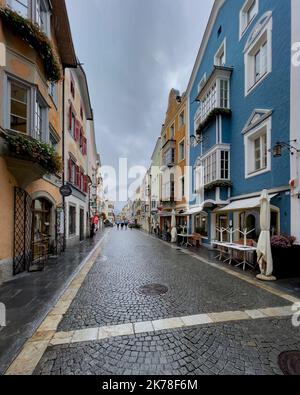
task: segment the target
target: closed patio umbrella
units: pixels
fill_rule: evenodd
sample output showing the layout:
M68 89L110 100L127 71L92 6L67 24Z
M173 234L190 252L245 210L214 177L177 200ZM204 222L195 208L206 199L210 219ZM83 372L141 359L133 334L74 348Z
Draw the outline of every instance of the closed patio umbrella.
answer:
M172 243L176 243L177 241L177 236L176 219L176 215L175 210L172 211L171 226L171 238L172 236L171 241Z
M271 216L270 207L270 201L267 190L263 190L260 200L260 225L261 231L257 247L257 257L258 263L260 267L261 273L257 278L264 280L276 280L272 277L273 267L273 261L271 248L270 231L270 220Z

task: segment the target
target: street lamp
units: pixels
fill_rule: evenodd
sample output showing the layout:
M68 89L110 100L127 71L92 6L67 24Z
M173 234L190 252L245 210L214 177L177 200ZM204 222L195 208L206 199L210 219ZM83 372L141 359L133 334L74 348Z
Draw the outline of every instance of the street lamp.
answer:
M273 148L271 150L274 158L280 158L282 155L282 151L283 149L287 149L290 153L292 155L293 155L300 152L300 150L298 149L294 146L289 143L297 143L297 140L291 140L293 141L285 142L277 142Z
M201 144L203 141L203 135L201 134L197 134L195 135L191 135L190 138L190 144L195 147L196 146L199 144Z

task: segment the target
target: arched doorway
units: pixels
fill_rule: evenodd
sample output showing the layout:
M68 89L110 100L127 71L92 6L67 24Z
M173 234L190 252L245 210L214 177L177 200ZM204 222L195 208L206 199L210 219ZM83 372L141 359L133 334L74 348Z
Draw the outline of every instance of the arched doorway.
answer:
M53 237L52 233L53 225L52 223L53 219L52 213L53 205L48 199L44 198L38 198L33 201L33 220L32 239L33 249L32 247L33 257L33 262L39 261L47 259L47 257L50 251L51 240Z

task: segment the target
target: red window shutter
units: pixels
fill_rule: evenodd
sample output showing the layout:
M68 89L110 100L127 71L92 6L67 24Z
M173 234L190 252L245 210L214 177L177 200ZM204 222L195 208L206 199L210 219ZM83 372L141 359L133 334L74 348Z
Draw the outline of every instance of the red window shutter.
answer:
M85 137L83 140L83 154L86 155L87 153L87 140Z
M80 138L79 142L80 140L80 146L82 152L83 142L83 131L81 127L80 129Z
M78 141L78 128L79 124L78 126L78 121L76 118L75 123L75 130L74 137L75 141Z
M75 179L75 185L78 186L79 186L79 167L77 164L75 168L76 169L75 172L76 172Z
M85 191L84 190L85 186L85 176L83 172L81 174L81 190Z

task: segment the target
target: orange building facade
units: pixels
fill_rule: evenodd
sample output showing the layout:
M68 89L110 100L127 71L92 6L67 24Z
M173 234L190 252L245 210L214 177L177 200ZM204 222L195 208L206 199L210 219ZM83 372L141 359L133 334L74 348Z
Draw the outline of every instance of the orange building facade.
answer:
M0 101L0 186L1 190L0 213L0 283L9 279L14 275L36 268L41 264L45 254L57 254L62 247L62 233L64 232L62 199L59 189L62 185L63 171L62 162L63 150L63 68L68 67L77 67L77 62L71 36L65 2L60 0L43 1L31 0L21 2L0 0L0 97L4 99ZM34 35L30 38L28 32L34 28ZM52 54L45 58L45 54L50 49Z

